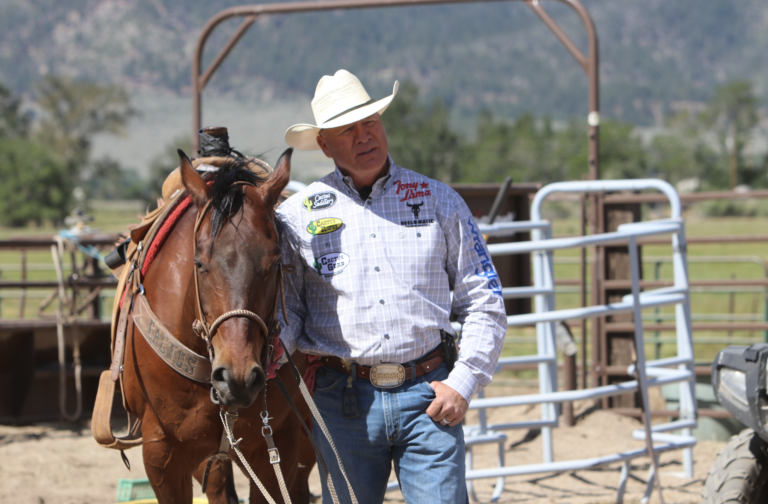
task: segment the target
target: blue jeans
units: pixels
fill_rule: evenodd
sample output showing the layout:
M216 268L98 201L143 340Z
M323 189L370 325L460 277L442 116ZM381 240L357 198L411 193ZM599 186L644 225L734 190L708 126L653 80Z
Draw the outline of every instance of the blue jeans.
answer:
M409 504L468 504L465 478L464 440L462 426L449 427L433 421L425 412L435 396L429 382L447 379L448 372L444 364L430 373L407 381L397 388L381 389L373 386L368 380L358 378L352 381L358 392L358 418L343 418L343 395L349 376L326 367L318 369L314 399L336 445L359 504L374 504L383 502L392 462L405 500ZM332 450L316 422L313 433L328 466L340 503L352 502ZM328 504L332 502L323 476L323 503Z

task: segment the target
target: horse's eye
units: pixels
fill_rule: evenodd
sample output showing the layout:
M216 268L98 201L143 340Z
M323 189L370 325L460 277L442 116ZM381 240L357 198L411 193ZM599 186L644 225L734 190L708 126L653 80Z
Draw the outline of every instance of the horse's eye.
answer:
M204 269L203 264L196 260L194 262L196 268L200 271L204 271Z

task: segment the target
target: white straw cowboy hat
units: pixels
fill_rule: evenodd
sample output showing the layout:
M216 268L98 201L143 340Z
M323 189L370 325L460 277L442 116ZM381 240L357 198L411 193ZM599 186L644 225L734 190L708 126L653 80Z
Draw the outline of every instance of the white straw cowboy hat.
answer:
M377 113L383 113L396 95L400 83L395 81L392 95L377 101L372 100L357 77L345 70L341 69L332 76L325 75L320 80L317 86L315 96L311 103L317 125L305 124L299 124L289 127L285 134L285 140L288 145L299 150L316 150L320 149L316 139L321 129L328 129L351 124Z

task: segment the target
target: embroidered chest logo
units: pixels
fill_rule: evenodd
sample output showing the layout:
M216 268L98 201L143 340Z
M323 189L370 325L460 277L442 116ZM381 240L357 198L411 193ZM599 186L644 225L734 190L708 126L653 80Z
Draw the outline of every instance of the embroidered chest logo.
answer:
M434 219L419 219L419 215L421 211L421 207L424 205L425 201L422 201L418 203L405 203L410 209L414 216L414 220L404 220L400 222L401 226L410 227L424 227L428 226L434 222Z
M476 231L472 217L470 216L467 222L470 228L471 233L473 237L473 249L481 263L482 271L475 267L475 275L488 279L488 288L493 292L502 296L502 291L500 282L481 239L478 232Z
M316 194L306 197L303 201L303 206L310 212L329 208L334 205L337 200L336 194L332 192L325 192Z
M339 273L348 266L350 259L347 254L334 252L315 258L313 266L318 275L327 276L331 276Z
M341 228L343 224L342 220L337 218L324 218L310 222L306 228L307 232L313 235L319 235L331 233Z
M396 193L399 197L402 191L402 198L398 201L403 202L417 198L423 198L431 195L431 191L429 188L429 182L424 182L420 183L416 182L404 183L398 180L392 184L398 187Z
M419 219L418 218L420 211L420 207L425 203L423 202L414 204L407 203L405 204L409 207L410 207L412 212L413 212L415 219Z

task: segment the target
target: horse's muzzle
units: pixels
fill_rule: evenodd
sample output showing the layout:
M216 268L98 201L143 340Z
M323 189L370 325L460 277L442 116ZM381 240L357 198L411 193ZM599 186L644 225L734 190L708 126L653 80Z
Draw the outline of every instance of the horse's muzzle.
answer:
M228 407L246 408L254 402L258 394L265 385L266 381L266 375L261 366L255 365L245 375L243 379L239 380L234 377L234 374L230 368L226 366L220 366L214 369L212 373L212 385L216 390L221 401Z

